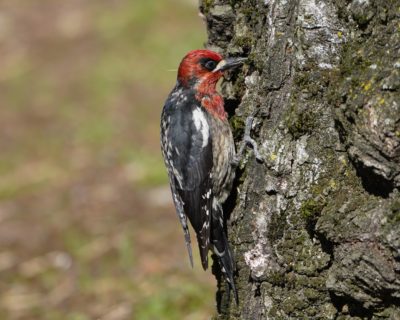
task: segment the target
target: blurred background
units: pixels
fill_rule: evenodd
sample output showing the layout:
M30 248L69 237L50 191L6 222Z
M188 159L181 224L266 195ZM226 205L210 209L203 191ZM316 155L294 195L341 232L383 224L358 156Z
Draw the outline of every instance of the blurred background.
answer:
M96 1L74 0L9 1L0 0L0 292L0 319L62 319L75 320L98 319L207 319L213 314L215 281L210 272L203 272L196 252L195 268L191 270L183 239L183 235L173 207L159 145L159 117L165 98L175 83L177 65L188 50L202 47L206 39L205 27L198 15L196 0L100 0Z

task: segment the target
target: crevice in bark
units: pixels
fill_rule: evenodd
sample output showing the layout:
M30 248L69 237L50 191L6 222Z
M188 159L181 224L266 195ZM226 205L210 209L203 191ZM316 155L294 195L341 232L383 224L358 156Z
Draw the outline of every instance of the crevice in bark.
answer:
M234 209L237 204L238 192L238 188L242 183L243 182L241 177L244 171L239 168L237 168L234 181L233 180L232 190L230 194L226 200L223 205L223 210L224 214L225 222L229 220L232 213Z
M272 196L277 194L278 192L275 190L266 190L266 194Z
M393 297L393 290L383 290L381 293L381 297L383 304L384 307L397 306L399 306L400 304L400 298Z
M334 260L334 242L331 241L326 238L323 234L316 232L315 235L318 240L319 240L321 247L322 251L323 251L329 255L329 261L327 265L321 270L320 271L324 270L328 270L332 265Z
M323 251L328 254L330 258L328 264L321 270L320 268L320 271L324 270L328 270L332 265L334 260L334 242L327 239L327 238L323 233L317 232L316 228L316 224L320 215L317 217L314 216L312 219L307 219L306 224L306 229L311 239L316 238L320 243L322 251Z
M339 313L344 314L348 314L352 317L358 317L362 319L372 319L373 315L373 311L364 307L363 304L355 300L348 296L336 296L333 292L329 292L330 296L330 299L332 303L338 311Z
M344 295L342 296L338 296L333 292L329 292L332 303L338 311L343 314L348 314L353 317L358 317L362 319L373 319L374 313L384 310L385 308L389 308L393 306L398 306L400 303L400 299L395 297L391 296L392 292L388 291L389 292L382 292L381 294L382 302L379 306L379 308L366 308L361 301L354 300L351 296Z
M334 119L334 126L336 130L338 133L338 137L341 144L345 146L346 145L346 141L345 136L346 138L346 133L342 123L337 119Z
M256 285L254 292L254 297L261 297L261 282L257 281L258 282L254 281L250 276L249 282L251 282L255 283L255 287Z
M235 115L235 111L239 105L241 101L238 99L225 99L224 102L225 110L226 110L228 114L228 118L230 118L234 116Z
M333 242L328 240L326 237L321 234L317 233L317 237L321 244L321 246L322 250L328 254L329 254L330 258L331 258L327 267L326 268L327 270L331 266L334 258L334 244Z
M381 176L374 173L373 169L369 167L364 166L360 161L354 161L353 164L356 170L357 175L361 178L362 185L364 189L370 194L380 197L384 198L388 198L390 194L394 189L394 185L391 181L387 180Z
M392 192L393 192L395 187L393 181L388 180L374 172L373 168L365 166L362 162L349 158L352 164L356 171L357 176L361 179L361 183L364 190L369 194L383 198L387 199ZM344 128L342 123L337 119L335 121L335 127L339 135L340 144L347 145L346 138L346 132ZM345 118L352 124L352 118L350 117ZM348 149L348 145L346 148Z

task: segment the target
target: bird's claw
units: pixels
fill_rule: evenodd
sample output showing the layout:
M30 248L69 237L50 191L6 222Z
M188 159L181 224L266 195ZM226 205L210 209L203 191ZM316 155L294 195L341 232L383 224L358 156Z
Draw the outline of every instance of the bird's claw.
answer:
M243 156L244 150L247 145L252 145L255 156L258 161L263 162L263 158L260 153L258 149L258 146L255 140L250 135L255 113L254 113L246 118L246 123L244 135L241 145L237 154L232 162L232 166L237 166L240 162Z

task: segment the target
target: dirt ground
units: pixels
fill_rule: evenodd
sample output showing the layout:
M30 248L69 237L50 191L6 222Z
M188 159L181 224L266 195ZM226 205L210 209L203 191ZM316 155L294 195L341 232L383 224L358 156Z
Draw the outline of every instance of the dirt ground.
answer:
M0 319L69 319L74 320L97 319L207 319L213 314L215 281L210 272L203 272L197 256L194 269L190 268L181 230L173 208L159 148L159 117L164 100L175 81L177 64L187 51L201 47L205 39L205 28L197 14L196 2L187 0L151 1L106 0L98 1L70 0L4 1L0 2L0 292Z

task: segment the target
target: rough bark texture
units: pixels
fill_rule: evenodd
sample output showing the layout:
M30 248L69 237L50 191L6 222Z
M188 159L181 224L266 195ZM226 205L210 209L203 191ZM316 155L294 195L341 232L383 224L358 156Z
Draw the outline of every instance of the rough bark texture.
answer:
M220 314L217 319L400 319L400 74L400 1L388 0L321 1L315 0L246 0L202 0L200 6L208 27L208 47L226 54L250 57L247 67L222 85L232 115L231 122L239 141L245 117L257 111L252 133L259 145L265 162L259 164L250 150L237 178L237 193L230 198L231 215L228 231L237 263L238 271L236 280L241 304L237 307L233 299L227 299L225 283L220 283L217 299Z

